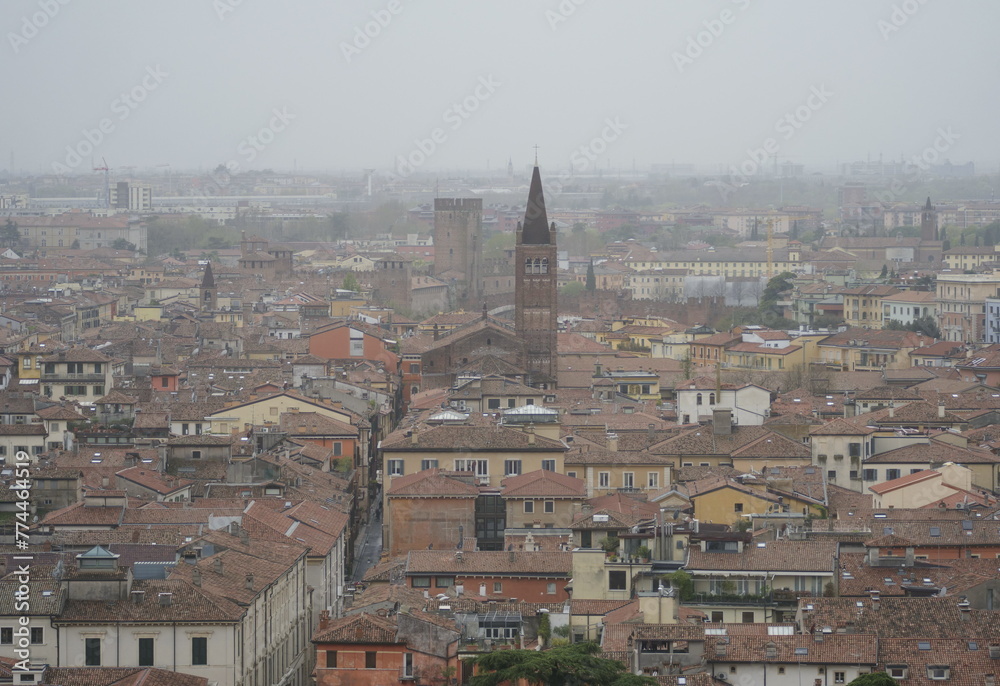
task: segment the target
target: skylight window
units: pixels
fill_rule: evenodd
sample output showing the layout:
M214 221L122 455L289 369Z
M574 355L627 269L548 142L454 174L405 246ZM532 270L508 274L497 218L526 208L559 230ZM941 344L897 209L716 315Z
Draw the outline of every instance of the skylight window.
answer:
M918 649L921 650L931 650L931 645L929 641L919 641L918 644Z

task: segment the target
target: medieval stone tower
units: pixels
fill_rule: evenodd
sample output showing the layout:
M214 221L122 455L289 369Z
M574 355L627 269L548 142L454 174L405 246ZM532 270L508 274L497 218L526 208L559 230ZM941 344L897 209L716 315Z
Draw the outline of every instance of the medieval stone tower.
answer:
M200 310L209 312L217 309L217 288L214 279L210 260L205 268L202 283L200 287L201 298L200 299Z
M533 170L524 222L518 224L516 232L515 265L516 272L515 289L515 327L520 338L524 341L529 385L542 388L554 388L556 381L557 312L557 256L555 223L548 223L538 165Z
M435 248L434 267L435 275L453 287L452 294L456 305L471 311L478 310L482 303L482 253L483 249L482 228L482 198L458 199L436 198L434 204L434 244Z
M931 204L929 195L921 214L921 240L926 241L934 241L938 240L938 217L936 209Z

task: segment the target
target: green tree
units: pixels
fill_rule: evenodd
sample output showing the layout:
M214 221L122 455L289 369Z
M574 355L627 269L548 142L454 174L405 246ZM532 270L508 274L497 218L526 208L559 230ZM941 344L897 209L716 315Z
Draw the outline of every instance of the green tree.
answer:
M336 239L345 240L349 237L350 231L350 216L346 211L341 211L329 215L330 223L330 228L331 238Z
M671 585L677 592L678 598L682 601L690 600L694 594L694 584L691 575L684 570L677 570L664 578L669 581Z
M690 379L693 368L693 361L690 346L681 361L683 379Z
M599 657L600 647L595 643L575 643L542 651L528 650L505 650L485 653L474 660L479 672L469 680L470 686L498 686L502 684L514 684L523 679L529 683L549 686L656 686L656 679L631 674L623 663Z
M586 282L585 286L587 291L596 291L596 275L595 275L593 259L591 259L588 266L586 277Z
M118 238L113 242L111 247L116 250L124 250L135 251L136 249L136 245L128 241L123 238Z
M897 320L891 320L886 323L884 328L891 330L904 330L919 333L935 339L941 339L942 335L939 327L934 317L928 315L916 319L910 324L903 324Z
M779 294L792 288L791 280L795 278L794 274L790 272L784 272L772 278L768 281L761 299L762 306L765 303L772 305L778 300Z
M881 279L886 279L888 275L888 267L884 263L879 277Z
M578 281L571 281L564 285L560 291L560 294L564 296L574 296L586 291L586 286Z
M1 230L0 228L0 245L7 247L14 248L19 245L21 238L18 225L9 217Z
M541 612L539 615L539 620L538 635L542 642L543 646L549 646L552 631L551 628L551 624L548 612Z
M884 672L874 672L860 675L849 683L848 686L900 686L899 682Z
M360 291L360 285L355 275L351 272L346 275L343 280L342 284L342 288L346 290L355 291Z

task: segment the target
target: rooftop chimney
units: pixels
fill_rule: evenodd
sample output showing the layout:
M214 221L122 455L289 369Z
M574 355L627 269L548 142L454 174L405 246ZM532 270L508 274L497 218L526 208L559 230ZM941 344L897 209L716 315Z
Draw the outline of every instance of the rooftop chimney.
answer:
M891 403L888 409L889 411L888 417L889 415L889 418L894 418L894 407Z
M219 557L214 558L214 569L215 573L219 574L223 574L223 560Z
M246 589L250 590L254 590L254 576L251 572L245 576L245 583Z
M202 581L202 575L200 570L195 566L192 570L192 582L196 587L201 587Z
M618 435L615 433L608 433L606 436L607 445L607 449L612 452L618 452Z
M939 404L938 407L938 417L942 419L945 417L946 409L944 404Z
M716 435L730 435L732 432L732 410L728 408L715 408L713 411L713 433Z

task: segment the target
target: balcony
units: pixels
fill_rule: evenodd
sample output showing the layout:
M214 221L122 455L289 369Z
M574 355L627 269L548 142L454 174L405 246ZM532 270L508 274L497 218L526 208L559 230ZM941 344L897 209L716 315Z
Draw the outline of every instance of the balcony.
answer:
M772 594L774 602L787 603L795 603L802 598L814 598L821 597L823 594L810 591L780 590L774 590Z
M731 605L748 606L752 605L757 606L764 604L770 604L775 602L770 593L760 594L716 593L694 593L690 598L685 600L685 604Z

